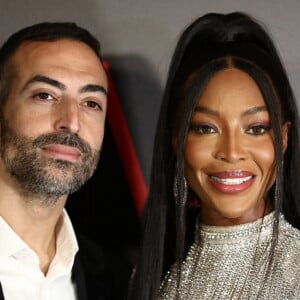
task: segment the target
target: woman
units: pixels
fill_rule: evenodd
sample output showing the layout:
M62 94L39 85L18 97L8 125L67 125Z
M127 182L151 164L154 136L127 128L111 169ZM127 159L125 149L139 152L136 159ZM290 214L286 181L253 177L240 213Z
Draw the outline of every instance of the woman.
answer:
M139 300L154 299L300 299L300 230L300 208L298 203L300 170L299 153L299 120L295 100L286 74L272 41L264 29L250 17L241 13L232 13L227 15L210 14L198 19L184 31L179 41L172 60L162 106L156 137L149 199L145 210L144 238L140 259L133 282L132 297Z

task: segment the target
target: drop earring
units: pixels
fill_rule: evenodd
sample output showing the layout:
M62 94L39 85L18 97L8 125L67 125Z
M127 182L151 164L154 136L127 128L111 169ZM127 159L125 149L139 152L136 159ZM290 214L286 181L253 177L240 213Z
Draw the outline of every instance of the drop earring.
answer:
M185 205L187 201L188 191L188 187L187 182L184 176L180 177L181 176L176 175L174 179L173 189L174 193L175 201L176 201L176 205L185 206Z

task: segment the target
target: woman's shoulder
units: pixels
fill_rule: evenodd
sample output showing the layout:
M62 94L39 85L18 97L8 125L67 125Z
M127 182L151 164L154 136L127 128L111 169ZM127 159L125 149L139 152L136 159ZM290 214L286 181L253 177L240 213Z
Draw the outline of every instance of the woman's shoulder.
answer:
M282 238L288 240L292 242L300 245L300 229L297 228L292 225L285 219L283 215L282 215L279 222L279 239Z
M299 267L299 274L300 272L300 230L292 225L282 217L280 220L279 225L278 237L277 246L277 252L281 253L282 258L286 261L290 259L297 263Z
M281 218L279 224L278 238L275 250L273 259L274 259L271 269L272 275L268 276L272 283L271 286L277 286L278 299L300 299L300 287L299 283L300 273L300 230L294 227L289 223L282 217Z

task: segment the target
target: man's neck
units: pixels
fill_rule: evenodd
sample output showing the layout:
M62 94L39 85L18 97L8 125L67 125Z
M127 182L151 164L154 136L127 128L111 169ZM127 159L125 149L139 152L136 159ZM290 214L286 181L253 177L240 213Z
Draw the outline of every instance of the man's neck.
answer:
M65 196L58 198L50 204L49 198L47 199L37 198L32 196L21 194L15 190L11 189L5 185L1 184L1 178L0 180L0 214L2 217L26 244L38 255L40 262L40 267L44 274L46 274L50 264L55 255L56 249L56 229L64 207L67 197Z

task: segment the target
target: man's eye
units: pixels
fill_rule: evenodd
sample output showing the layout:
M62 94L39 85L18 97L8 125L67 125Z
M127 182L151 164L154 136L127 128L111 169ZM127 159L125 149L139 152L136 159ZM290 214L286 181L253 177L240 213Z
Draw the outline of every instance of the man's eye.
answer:
M41 92L34 95L35 100L36 99L41 100L52 100L55 98L50 94L45 92Z
M214 126L206 124L191 124L190 129L196 133L201 134L210 134L217 133L218 131L218 129Z
M99 103L98 103L94 101L86 101L85 103L85 107L86 106L95 110L102 110L102 108Z
M253 135L262 135L270 131L272 127L268 125L257 125L249 127L246 131L246 133Z

